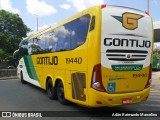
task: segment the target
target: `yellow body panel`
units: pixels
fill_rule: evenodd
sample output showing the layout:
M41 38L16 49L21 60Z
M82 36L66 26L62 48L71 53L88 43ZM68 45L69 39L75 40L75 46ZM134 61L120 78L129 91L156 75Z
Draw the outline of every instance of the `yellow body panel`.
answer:
M81 46L81 49L77 48L76 50L71 51L57 52L48 54L34 55L32 56L32 60L36 71L39 79L40 80L40 84L43 89L46 89L46 83L47 77L50 77L52 80L53 85L54 85L56 80L58 79L62 80L64 86L65 92L65 96L67 99L72 101L71 92L72 94L71 79L71 74L74 73L78 72L81 73L85 73L86 77L87 75L88 68L87 65L87 42ZM45 56L52 58L52 56L57 56L58 58L58 65L43 65L37 64L37 57L47 57ZM66 62L66 58L82 58L82 63L80 64L75 63L71 63L67 64ZM87 90L85 90L86 93L84 94L87 94ZM87 103L88 97L85 102Z
M104 67L102 67L102 74L103 84L107 90L107 83L110 82L115 82L116 84L116 88L115 93L120 93L133 92L140 91L144 89L147 82L149 69L150 66L149 66L145 68L144 68L140 71L134 71L118 72L114 71L110 69L108 69Z
M107 106L111 107L115 106L124 105L122 102L123 99L127 98L131 98L132 100L132 104L138 103L143 101L147 99L149 95L150 89L151 88L149 88L142 90L143 91L129 93L121 94L108 94L103 92L99 92L95 90L91 89L90 88L89 94L90 92L90 97L89 106L92 107L100 107ZM97 104L96 102L98 101L102 103L103 104Z
M65 98L73 102L87 106L89 101L88 89L90 89L90 84L93 66L96 64L94 63L100 63L100 41L96 40L100 38L100 34L101 26L95 26L94 31L91 31L87 36L86 42L84 44L77 48L73 50L61 52L50 53L44 54L32 55L32 59L39 81L41 88L46 89L46 81L49 76L52 80L54 86L56 80L58 79L62 80L64 87L65 94ZM72 87L71 74L76 72L80 73L84 73L86 77L86 88L84 88L84 93L86 96L86 100L84 101L77 100L72 98ZM96 16L96 24L99 24L101 20L101 7L99 6L100 7L95 7L82 12L75 16L65 21L60 23L55 26L45 30L41 32L34 35L32 35L30 39L35 37L41 34L56 28L57 27L66 23L83 15L88 14ZM58 57L58 65L45 65L37 64L37 57L41 58L44 57L49 57L51 60L53 55ZM67 64L66 62L66 58L82 58L82 63L80 64L73 63ZM89 62L88 64L88 60L89 58Z

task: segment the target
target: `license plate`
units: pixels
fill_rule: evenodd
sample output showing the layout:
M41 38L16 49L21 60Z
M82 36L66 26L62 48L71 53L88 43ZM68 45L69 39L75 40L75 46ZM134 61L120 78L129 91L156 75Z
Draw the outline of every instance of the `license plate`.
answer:
M132 103L132 99L130 98L126 98L122 100L123 105L124 104L128 104Z

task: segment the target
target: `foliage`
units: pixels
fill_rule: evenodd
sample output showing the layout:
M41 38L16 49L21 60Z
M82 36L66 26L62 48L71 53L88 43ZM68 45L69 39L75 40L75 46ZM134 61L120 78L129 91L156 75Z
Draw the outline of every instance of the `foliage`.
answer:
M2 50L4 49L0 49L0 62L6 58L7 57L7 53L4 51Z
M6 11L4 10L0 10L0 56L1 54L0 60L6 59L8 60L12 60L12 59L11 55L12 56L14 51L17 49L18 49L18 45L23 37L27 37L25 36L28 34L26 33L31 31L23 22L21 18L20 18L18 14L14 14Z

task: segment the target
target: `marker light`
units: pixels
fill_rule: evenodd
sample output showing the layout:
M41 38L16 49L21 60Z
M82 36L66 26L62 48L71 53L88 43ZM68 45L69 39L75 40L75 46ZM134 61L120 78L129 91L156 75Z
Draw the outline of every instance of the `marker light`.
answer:
M102 7L100 8L105 8L106 6L106 4L104 4L100 6Z
M148 15L149 15L149 12L146 11L145 13Z

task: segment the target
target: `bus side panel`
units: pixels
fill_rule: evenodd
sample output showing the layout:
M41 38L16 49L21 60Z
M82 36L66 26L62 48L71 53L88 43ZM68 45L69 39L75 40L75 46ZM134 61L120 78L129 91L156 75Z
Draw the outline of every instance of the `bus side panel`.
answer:
M87 82L87 39L86 42L78 48L72 51L67 52L60 55L59 56L63 57L63 59L59 59L64 63L61 64L63 64L66 71L65 90L66 98L71 101L80 104L87 105L88 102L87 87L86 87L88 83Z
M32 60L31 56L26 56L22 58L21 58L19 62L18 69L18 71L17 71L19 75L20 78L20 75L21 71L23 75L23 79L28 82L33 84L39 87L41 86L39 81L40 81L38 77L37 76L36 70L34 66L34 64Z
M55 85L55 81L58 79L62 80L64 87L65 97L69 100L74 102L85 106L89 105L89 98L90 94L90 90L92 74L93 67L97 64L100 64L100 39L101 25L100 27L101 19L101 7L96 7L85 11L82 11L84 12L75 18L78 18L82 16L82 15L89 14L92 18L92 15L96 17L96 21L95 24L94 29L90 31L90 27L88 30L88 34L86 37L86 41L83 42L85 43L78 43L76 44L80 45L72 50L64 51L59 50L59 52L37 54L37 53L33 54L31 58L30 59L32 62L32 67L31 66L24 69L32 68L31 72L32 75L37 77L37 79L30 79L26 78L30 83L34 84L35 80L40 88L46 89L46 83L47 77L51 77L53 82L53 85ZM79 31L74 34L76 34L80 33ZM75 40L79 38L74 38ZM85 19L80 19L84 20L85 23ZM29 73L27 70L26 71Z
M33 55L32 57L34 65L35 68L37 72L37 76L43 76L38 78L40 79L40 86L44 89L46 89L46 83L47 77L50 77L52 79L53 85L54 86L57 79L61 80L63 82L65 94L66 99L73 101L80 104L86 105L88 104L87 87L87 63L87 39L86 42L84 44L73 50L69 51L58 52L46 54ZM56 63L53 62L55 57L57 58ZM52 65L49 63L51 62L55 63ZM79 84L78 86L76 85Z
M91 97L95 95L93 94L92 93L91 82L92 78L92 74L94 66L101 63L100 57L101 55L100 56L101 40L101 7L97 7L93 12L92 10L92 16L95 16L95 23L94 30L90 31L89 34L88 50L88 79L87 83L88 81L88 87L87 85L88 91L89 101L88 106L89 104L89 107L91 102L95 102L96 105L96 99L92 99L95 97Z

